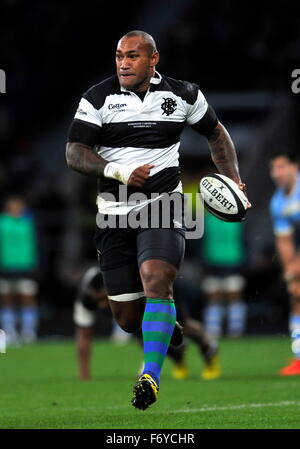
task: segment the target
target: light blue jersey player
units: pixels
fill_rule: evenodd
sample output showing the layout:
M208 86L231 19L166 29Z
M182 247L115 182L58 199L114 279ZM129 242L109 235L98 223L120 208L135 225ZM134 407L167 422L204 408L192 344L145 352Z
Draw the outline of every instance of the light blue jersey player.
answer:
M296 159L294 155L283 152L272 155L270 163L270 174L277 188L271 200L270 206L277 249L282 266L284 277L287 283L288 290L291 296L291 309L289 323L292 341L292 350L295 357L289 365L281 369L279 374L285 376L300 375L300 176L299 167Z

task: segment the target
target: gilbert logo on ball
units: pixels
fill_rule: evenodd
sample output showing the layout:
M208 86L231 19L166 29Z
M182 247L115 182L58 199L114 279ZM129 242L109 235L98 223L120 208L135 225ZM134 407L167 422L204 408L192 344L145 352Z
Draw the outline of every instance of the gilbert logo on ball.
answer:
M6 353L6 335L4 331L5 330L0 329L0 353Z
M246 214L248 201L246 197L235 182L226 176L218 174L212 174L203 178L200 182L200 192L203 198L205 208L216 217L224 221L233 222L240 222Z

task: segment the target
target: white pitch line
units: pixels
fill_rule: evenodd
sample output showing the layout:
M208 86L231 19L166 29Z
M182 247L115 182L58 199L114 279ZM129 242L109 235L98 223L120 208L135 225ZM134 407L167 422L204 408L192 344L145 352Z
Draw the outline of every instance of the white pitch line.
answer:
M236 405L216 406L206 406L199 408L192 408L188 409L186 408L172 411L174 413L194 413L199 412L218 411L235 410L251 408L275 407L288 406L295 405L300 407L300 402L294 401L283 401L275 403L253 403Z
M300 406L300 402L296 401L279 401L281 402L263 403L254 403L234 405L216 406L208 406L204 405L203 407L199 408L186 408L175 410L169 411L171 410L164 410L158 411L151 408L151 413L155 414L172 413L176 414L181 413L194 413L203 412L220 411L224 411L237 410L251 408L277 407L288 406ZM127 406L112 406L106 408L108 409L115 410L120 409L127 408Z

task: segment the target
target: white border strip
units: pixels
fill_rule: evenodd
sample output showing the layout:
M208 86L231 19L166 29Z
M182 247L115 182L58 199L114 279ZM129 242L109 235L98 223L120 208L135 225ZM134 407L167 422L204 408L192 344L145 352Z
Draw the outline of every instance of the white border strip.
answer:
M121 301L119 302L126 301L131 301L139 299L142 297L146 296L145 295L144 290L143 292L131 293L127 293L119 295L113 296L108 296L109 299L115 301Z

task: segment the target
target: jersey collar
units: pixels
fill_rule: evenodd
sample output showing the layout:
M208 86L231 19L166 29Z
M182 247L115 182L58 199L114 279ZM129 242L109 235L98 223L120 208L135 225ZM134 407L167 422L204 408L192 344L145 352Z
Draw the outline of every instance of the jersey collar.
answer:
M150 82L149 92L155 90L156 86L162 81L162 77L160 73L156 71L153 77L151 77ZM131 92L131 91L120 85L120 90L123 92Z

